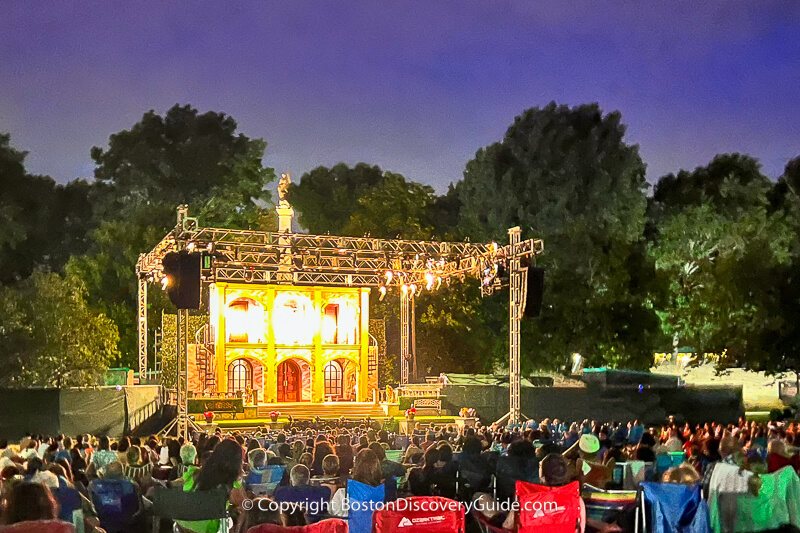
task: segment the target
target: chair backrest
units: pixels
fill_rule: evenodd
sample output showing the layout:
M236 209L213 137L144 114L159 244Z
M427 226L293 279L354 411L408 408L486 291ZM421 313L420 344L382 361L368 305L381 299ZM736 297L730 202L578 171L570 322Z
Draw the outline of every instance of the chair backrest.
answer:
M126 479L97 479L90 484L90 494L102 527L108 531L115 531L120 528L124 528L134 517L140 509L139 497L133 483Z
M520 508L517 520L519 533L535 532L540 533L573 533L581 530L580 518L581 514L579 485L577 481L562 487L550 487L538 485L521 481L516 481L516 491Z
M57 520L42 520L38 521L29 521L19 522L15 524L1 527L2 533L74 533L75 529L71 524Z
M153 495L153 512L154 516L175 520L193 521L220 519L227 517L227 506L228 498L227 491L221 487L208 491L202 491L192 492L179 489L156 486Z
M286 469L286 465L268 465L265 469L270 474L268 479L264 478L262 482L269 483L280 483L284 475Z
M394 502L387 503L383 508L374 512L372 520L372 533L464 533L465 523L465 508L460 502L442 497L432 497L421 496L400 499Z
M347 494L350 507L348 511L348 519L349 531L352 533L367 533L371 532L373 510L378 506L376 504L385 502L386 496L386 488L383 483L375 487L353 480L348 480L347 487Z
M671 452L669 453L660 455L656 457L656 472L659 477L670 468L678 466L684 462L686 454L682 452Z
M702 498L701 489L699 485L691 487L679 484L643 482L642 486L643 502L648 502L649 514L644 513L644 504L642 508L646 519L646 529L654 533L678 531L689 531L693 533L711 532L707 503Z
M617 518L623 513L636 509L638 490L604 490L588 485L584 485L581 495L585 506L587 519L591 519L608 523L615 522Z
M51 490L55 498L59 504L59 519L64 521L71 522L73 521L73 512L82 509L82 502L80 492L73 488L65 485L60 485L59 487Z
M247 530L247 533L348 533L348 524L343 520L335 518L330 518L310 525L302 526L281 526L273 524L263 524L252 527Z
M403 451L401 450L386 450L385 453L388 460L396 462L400 462L402 461Z

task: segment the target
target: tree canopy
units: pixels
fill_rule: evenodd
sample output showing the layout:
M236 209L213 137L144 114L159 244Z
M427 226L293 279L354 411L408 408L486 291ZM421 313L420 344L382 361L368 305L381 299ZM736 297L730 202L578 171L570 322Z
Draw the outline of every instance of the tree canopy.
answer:
M0 379L0 386L13 387L73 387L98 385L110 363L117 357L118 332L115 324L101 313L91 310L86 301L86 293L80 280L51 273L38 272L13 286L0 287L0 365L3 369Z

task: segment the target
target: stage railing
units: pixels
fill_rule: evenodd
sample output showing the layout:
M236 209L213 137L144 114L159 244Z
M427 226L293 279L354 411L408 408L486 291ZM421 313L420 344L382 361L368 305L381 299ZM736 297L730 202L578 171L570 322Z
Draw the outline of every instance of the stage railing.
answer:
M402 396L421 398L434 398L441 395L442 385L438 383L428 383L422 384L419 383L415 384L407 384L399 388L400 394Z

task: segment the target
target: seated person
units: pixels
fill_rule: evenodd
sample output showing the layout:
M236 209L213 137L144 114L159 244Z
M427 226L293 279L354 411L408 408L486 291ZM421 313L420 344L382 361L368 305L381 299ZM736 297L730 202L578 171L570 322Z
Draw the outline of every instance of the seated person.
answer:
M39 483L16 483L7 493L6 505L4 510L2 523L6 525L2 530L11 532L44 533L66 533L75 532L72 524L57 520L58 512L58 505L50 490L45 486Z
M293 467L290 473L290 485L277 487L273 496L276 502L287 502L299 504L305 508L309 521L313 523L321 519L328 509L328 504L331 499L331 493L329 488L320 486L313 486L309 484L310 478L310 470L304 464L298 464Z
M330 454L322 460L322 466L323 474L320 476L315 476L312 479L312 484L319 486L326 487L330 490L332 495L336 493L337 490L345 486L345 483L339 473L340 469L339 458L336 454Z
M255 484L260 484L267 481L270 474L266 467L267 457L266 451L262 448L253 448L247 455L249 471L244 480L245 487ZM267 474L267 479L265 479L265 474Z
M406 468L399 463L389 460L386 456L385 448L379 443L376 442L369 445L369 449L374 452L381 464L382 477L385 479L391 476L397 478L403 478L406 473Z
M538 483L538 462L533 445L529 442L524 440L518 440L509 445L507 455L498 457L496 468L497 498L500 502L513 501L515 494L515 484L517 480L533 483Z
M598 438L590 433L582 434L577 444L579 456L575 463L575 473L582 486L585 484L591 485L598 488L605 489L608 484L613 481L613 472L616 464L613 458L605 465L597 460L597 454L600 448L600 443ZM565 454L569 453L569 449Z

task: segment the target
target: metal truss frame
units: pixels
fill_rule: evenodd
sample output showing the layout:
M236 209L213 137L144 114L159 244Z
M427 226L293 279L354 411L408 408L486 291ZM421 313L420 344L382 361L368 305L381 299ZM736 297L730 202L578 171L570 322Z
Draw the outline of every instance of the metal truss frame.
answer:
M406 287L401 293L401 385L408 382L411 351L409 347L409 301L432 282L438 287L443 282L470 276L480 278L482 294L491 294L498 286L498 264L506 267L511 283L509 319L510 323L510 419L519 422L520 343L519 325L524 307L527 269L522 267L520 258L536 256L545 250L541 239L520 240L520 227L509 229L510 244L503 246L493 243L441 242L395 239L361 238L199 227L197 220L188 216L188 206L178 206L177 224L150 252L141 255L136 267L139 284L139 353L140 375L145 374L147 346L146 284L163 278L162 259L168 253L182 250L202 252L212 259L210 266L203 264L202 275L204 283L224 282L349 287Z

